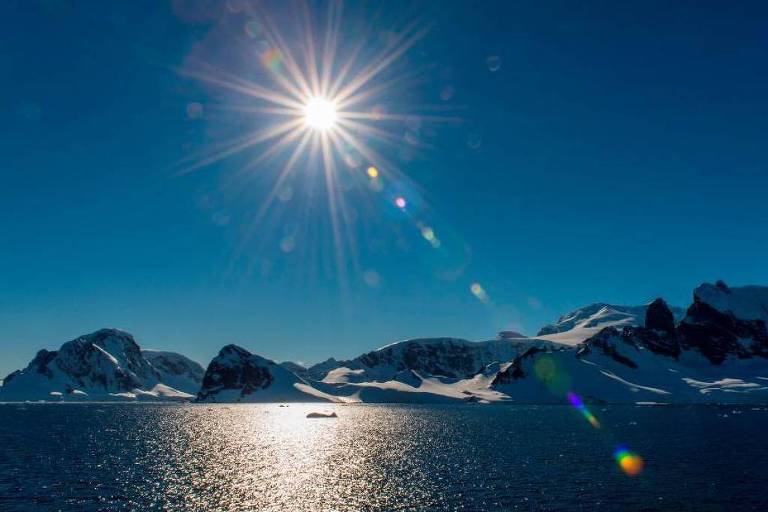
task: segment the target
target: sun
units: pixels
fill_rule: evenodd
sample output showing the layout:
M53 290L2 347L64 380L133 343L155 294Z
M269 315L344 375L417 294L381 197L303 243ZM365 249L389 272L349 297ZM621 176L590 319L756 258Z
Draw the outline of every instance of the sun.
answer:
M331 128L335 125L338 116L336 106L333 101L320 97L313 97L306 102L303 109L305 125L310 128L318 130L327 130Z

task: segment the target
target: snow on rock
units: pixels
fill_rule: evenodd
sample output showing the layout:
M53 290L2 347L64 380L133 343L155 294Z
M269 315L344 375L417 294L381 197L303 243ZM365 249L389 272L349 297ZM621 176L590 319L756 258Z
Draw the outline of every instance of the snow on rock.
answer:
M196 399L201 402L304 402L330 400L334 399L315 389L300 377L273 361L263 358L235 345L226 345L209 364L204 376L202 386Z
M4 379L4 385L0 390L0 401L55 400L130 400L141 399L168 400L188 399L193 396L163 383L164 373L153 366L145 356L131 334L117 329L102 329L63 344L58 351L41 350L26 368L12 373Z

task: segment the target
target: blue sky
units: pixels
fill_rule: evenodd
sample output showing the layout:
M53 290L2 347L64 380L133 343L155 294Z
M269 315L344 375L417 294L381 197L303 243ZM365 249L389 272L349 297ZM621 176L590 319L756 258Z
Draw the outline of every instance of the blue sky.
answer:
M247 97L225 94L179 71L201 60L260 84L270 71L235 57L259 43L242 30L250 18L242 11L212 2L11 2L6 3L0 26L0 330L0 374L24 366L35 353L106 325L131 331L143 346L177 350L205 363L225 344L234 342L267 357L315 362L330 356L349 357L401 338L444 335L483 339L506 327L534 332L569 309L594 301L635 304L660 296L684 307L697 283L723 278L730 284L767 284L768 164L765 143L768 132L768 7L764 4L629 2L509 2L373 3L346 5L341 42L371 37L360 59L370 58L389 30L417 15L432 28L388 73L419 72L416 83L391 85L378 99L394 111L415 113L411 120L386 124L399 142L388 150L404 180L390 185L412 199L407 216L383 200L363 209L360 190L342 190L356 216L351 228L357 242L345 247L341 265L328 248L331 230L322 194L295 197L251 228L255 213L272 186L280 157L242 175L243 163L266 149L261 146L179 177L179 160L268 122L262 115L231 111L247 105ZM267 8L289 35L296 20L280 2ZM443 244L438 252L421 239L416 222L428 222ZM412 154L404 137L415 118L421 124L419 150ZM457 124L418 120L427 111L461 119ZM471 283L481 283L491 301L483 303L469 291ZM287 232L299 233L289 251L280 246ZM313 3L309 11L320 19L325 9Z

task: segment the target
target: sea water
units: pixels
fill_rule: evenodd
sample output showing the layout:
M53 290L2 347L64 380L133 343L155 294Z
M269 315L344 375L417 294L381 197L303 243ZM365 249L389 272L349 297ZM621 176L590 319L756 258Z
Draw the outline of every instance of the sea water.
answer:
M75 511L118 510L222 511L278 510L282 511L497 510L768 510L768 410L761 407L701 407L589 406L600 428L585 421L582 413L570 406L386 405L265 404L258 405L56 404L0 404L0 511L52 510ZM643 459L643 472L632 477L623 472L613 454L622 445ZM309 412L337 412L337 418L306 418Z

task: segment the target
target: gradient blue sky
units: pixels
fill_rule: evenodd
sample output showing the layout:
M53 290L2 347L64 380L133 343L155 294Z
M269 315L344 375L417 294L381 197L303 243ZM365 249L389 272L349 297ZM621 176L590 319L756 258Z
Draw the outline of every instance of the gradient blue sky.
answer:
M440 252L430 249L407 218L384 210L356 221L358 267L348 266L346 287L327 252L328 225L319 206L316 219L291 218L291 206L254 229L253 243L242 244L248 225L269 187L269 169L231 195L225 184L240 167L242 155L179 178L177 161L238 131L242 117L213 114L231 99L177 72L197 53L239 71L230 56L252 42L241 31L248 18L214 3L6 1L0 25L0 375L25 365L35 353L106 325L131 331L143 346L181 351L205 364L225 344L234 342L270 358L316 362L329 356L348 357L405 337L449 335L483 340L508 327L531 333L569 309L594 301L635 304L660 296L686 306L695 284L722 278L730 284L768 284L768 200L768 3L730 5L722 2L389 2L349 5L344 29L366 23L372 40L417 13L433 25L430 33L409 52L399 69L422 69L421 80L407 91L390 88L392 109L444 104L463 121L427 129L429 147L415 156L391 155L420 189L426 206L421 212L445 244ZM310 223L291 254L280 251L280 231ZM471 283L481 282L492 302L484 304L468 291ZM258 82L265 70L250 66L242 74ZM274 4L275 16L286 26L293 19ZM365 270L381 276L376 287L364 282ZM200 103L203 116L189 118L189 103ZM499 56L501 68L491 72L487 57ZM407 126L389 126L400 137Z

